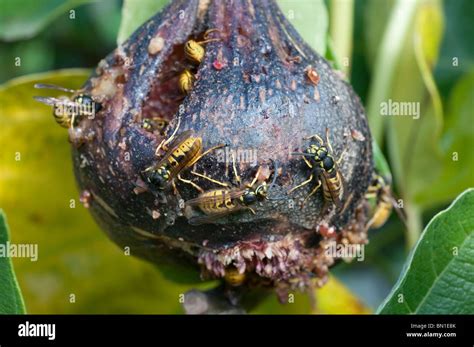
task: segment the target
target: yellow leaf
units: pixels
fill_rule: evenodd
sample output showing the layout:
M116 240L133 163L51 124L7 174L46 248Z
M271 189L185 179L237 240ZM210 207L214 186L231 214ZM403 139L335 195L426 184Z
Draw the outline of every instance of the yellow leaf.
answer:
M270 295L251 312L257 314L307 314L311 313L316 314L364 314L371 313L371 310L367 307L339 281L330 275L328 282L322 288L315 290L315 309L312 309L312 304L308 294L296 293L290 294L288 303L282 305L277 302L276 295Z

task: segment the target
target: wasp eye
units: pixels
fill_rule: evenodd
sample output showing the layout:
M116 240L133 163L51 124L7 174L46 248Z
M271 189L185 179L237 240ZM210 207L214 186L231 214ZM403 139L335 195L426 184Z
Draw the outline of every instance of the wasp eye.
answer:
M318 154L319 160L323 161L327 156L328 154L327 148L326 147L322 147L318 150Z
M328 171L334 167L334 161L331 156L326 156L322 162L322 166L324 170Z
M256 197L255 193L248 192L243 196L243 200L244 204L248 205L253 203L257 201L257 195Z

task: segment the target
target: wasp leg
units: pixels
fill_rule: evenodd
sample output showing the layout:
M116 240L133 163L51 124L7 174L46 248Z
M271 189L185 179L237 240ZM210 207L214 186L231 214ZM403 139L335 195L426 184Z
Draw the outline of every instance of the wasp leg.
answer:
M353 197L353 193L351 193L348 198L345 198L345 203L341 206L337 207L337 212L339 213L343 213L347 208L351 202Z
M204 44L206 43L219 41L222 39L220 38L209 38L209 35L214 32L219 32L220 30L215 28L213 29L209 29L205 32L203 38L205 39L202 41L196 42L199 44Z
M209 34L210 34L214 32L220 32L220 30L216 28L211 29L206 30L205 34L204 32L204 38L205 40L209 39Z
M343 157L347 150L347 147L345 148L344 149L340 155L339 159L336 162L337 165L339 166L342 161Z
M161 142L155 151L155 155L158 156L161 149L162 148L166 151L169 149L165 146L168 144L173 140L180 126L181 121L181 117L178 117L178 121L177 125L172 134L168 139L164 140L161 141Z
M365 195L365 198L369 199L373 199L377 197L377 192L368 191Z
M311 163L309 161L305 156L302 156L302 157L306 164L311 170L313 167Z
M240 186L241 184L241 180L240 176L237 171L235 157L233 152L231 152L232 160L233 164L233 168L235 179L238 185Z
M250 188L253 187L253 186L257 181L261 171L261 166L259 166L259 167L254 178L248 187Z
M74 128L74 124L76 115L74 113L71 118L70 128L72 129Z
M321 186L321 182L322 181L318 180L318 184L316 186L305 199L303 203L307 203L306 202L310 197L316 193Z
M184 179L178 173L177 177L180 181L188 184L192 186L201 193L204 193L204 189L203 189L195 183L190 180Z
M225 144L221 144L210 148L198 156L193 159L187 166L188 167L190 167L197 163L200 159L214 150L227 146Z
M255 215L256 214L255 210L250 207L247 206L247 209L250 210L251 213Z
M177 190L176 184L174 180L172 180L171 183L173 189L173 193L174 195L178 195L179 193L178 188Z
M308 140L314 138L322 145L324 144L324 141L323 140L319 135L315 134L307 137L302 138L305 140Z
M304 186L311 182L313 179L313 174L311 174L309 178L305 181L298 185L292 188L289 192L290 194L295 190Z
M330 141L329 138L329 128L326 128L326 140L328 147L332 153L334 152Z
M191 175L192 174L199 177L207 180L213 183L220 185L224 187L229 188L229 185L226 183L224 183L209 177L203 174L198 173L194 171L191 171Z

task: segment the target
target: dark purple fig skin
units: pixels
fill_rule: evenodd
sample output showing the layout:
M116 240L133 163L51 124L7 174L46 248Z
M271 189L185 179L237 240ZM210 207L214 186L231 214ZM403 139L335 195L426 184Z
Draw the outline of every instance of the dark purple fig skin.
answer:
M361 103L349 84L342 80L326 61L309 47L286 19L273 0L212 1L207 4L194 0L173 2L139 28L126 42L99 64L96 72L83 88L103 103L103 108L94 119L83 120L71 136L75 172L80 189L91 192L90 212L112 240L122 247L130 247L132 254L159 264L176 262L198 267L196 258L204 253L214 254L237 247L244 242L276 242L289 235L300 237L305 247L311 247L320 237L317 232L319 224L333 226L340 234L349 229L359 233L365 232L366 217L364 196L370 181L373 168L370 130ZM244 181L250 181L259 165L271 165L271 160L277 161L282 170L272 194L281 195L309 177L310 171L301 158L289 153L303 150L310 144L302 137L317 134L324 138L328 127L335 158L347 149L339 168L344 178L348 203L343 213L336 213L334 208L324 211L322 191L300 206L314 184L295 191L293 208L288 200L260 202L255 205L256 215L243 211L218 220L213 224L194 226L187 223L187 216L201 214L198 210L185 212L180 206L179 199L187 200L197 196L197 191L182 183L177 184L181 196L175 196L171 190L161 194L152 187L140 193L140 172L158 161L154 151L163 138L141 129L141 121L151 100L156 103L155 111L171 120L169 135L177 123L177 114L182 118L179 132L190 129L203 138L203 150L219 144L228 144L230 149L251 149L257 151L258 165L243 164L238 166ZM188 39L201 37L206 29L218 29L221 41L206 43L206 56L197 71L197 80L190 94L183 99L178 90L177 78L182 69L189 66L183 55L183 45ZM232 176L214 153L199 161L195 169L221 181L231 182ZM311 65L321 77L317 86L307 78L305 70ZM163 39L160 51L150 55L150 40L159 36ZM197 178L196 183L207 189L218 188ZM350 136L355 130L361 137ZM188 171L182 175L192 178Z

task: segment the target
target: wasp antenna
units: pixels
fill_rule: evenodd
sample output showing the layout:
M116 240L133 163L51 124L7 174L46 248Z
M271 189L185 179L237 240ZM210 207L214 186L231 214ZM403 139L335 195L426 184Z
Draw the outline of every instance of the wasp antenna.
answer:
M273 188L276 184L276 178L277 180L279 167L278 161L271 159L270 159L272 162L274 167L274 171L273 175L274 175L273 179L270 185L269 184L268 192L270 193ZM276 200L283 200L288 199L288 195L286 193L286 196L272 197L267 197L267 200L275 201Z
M285 200L289 199L288 198L287 194L286 196L272 197L271 198L269 197L268 196L267 200L272 201Z
M279 167L278 165L278 161L271 159L270 160L273 164L273 176L274 176L271 184L269 185L269 189L270 189L274 186L278 175L278 171Z
M48 84L38 83L33 86L37 89L49 89L58 90L66 92L73 93L76 91L71 89L70 89L59 86L52 84Z
M33 98L37 101L38 101L47 105L54 106L56 103L56 99L48 97L34 96Z
M299 155L309 157L315 157L315 154L300 152L293 152L289 154L294 155Z

